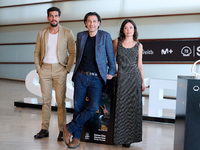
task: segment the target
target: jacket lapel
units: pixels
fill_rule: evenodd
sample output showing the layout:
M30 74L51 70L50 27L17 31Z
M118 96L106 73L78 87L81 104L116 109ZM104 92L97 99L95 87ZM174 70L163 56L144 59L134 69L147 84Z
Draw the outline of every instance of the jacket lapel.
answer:
M84 34L82 34L81 39L82 39L80 45L81 54L82 56L85 46L88 36L88 32L84 32Z
M99 47L102 43L101 42L101 37L99 33L99 29L96 35L95 48L95 52L96 62L98 59L98 54L100 54L100 52L98 51L100 51Z
M99 46L101 38L99 34L99 29L96 35L95 48L95 50L97 50Z
M63 27L62 29L61 25L59 25L59 29L57 43L61 42L59 41L64 38L63 35L63 29L62 31ZM59 46L61 45L57 44L57 52L58 54Z
M77 38L79 39L75 42L79 42L75 44L77 44L77 47L79 51L77 53L78 58L76 66L76 67L75 71L77 69L81 61L82 57L86 42L88 36L88 32L83 32L79 35L81 36Z
M44 57L46 55L48 43L49 32L49 28L48 27L45 33L44 37L45 43L44 41L45 45L45 50L44 55L45 53Z

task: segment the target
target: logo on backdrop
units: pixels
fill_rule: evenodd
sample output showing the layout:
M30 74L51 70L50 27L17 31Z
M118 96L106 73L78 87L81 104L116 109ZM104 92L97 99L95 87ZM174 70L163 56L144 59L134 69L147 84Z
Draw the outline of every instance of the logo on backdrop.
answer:
M181 53L183 56L184 57L189 57L193 52L193 57L198 56L199 58L200 54L200 46L197 46L196 49L194 44L193 47L193 48L188 47L190 46L185 46L181 49Z
M193 88L194 91L197 92L200 90L199 86L195 85Z
M86 140L90 140L90 136L88 132L85 133L85 138Z
M188 46L184 46L181 50L181 55L182 53L183 57L187 57L190 56L190 55L192 52L191 48Z
M168 48L164 49L162 49L161 52L162 55L172 54L173 52L173 50Z
M200 56L200 46L198 46L197 49L197 54L196 52L197 56Z
M152 50L143 50L143 55L153 55L154 53L154 51Z
M178 40L174 39L170 40L161 40L157 39L159 40L154 40L146 41L148 40L143 41L139 41L143 44L144 51L143 49L143 62L171 62L193 62L199 59L200 59L200 39L184 39Z

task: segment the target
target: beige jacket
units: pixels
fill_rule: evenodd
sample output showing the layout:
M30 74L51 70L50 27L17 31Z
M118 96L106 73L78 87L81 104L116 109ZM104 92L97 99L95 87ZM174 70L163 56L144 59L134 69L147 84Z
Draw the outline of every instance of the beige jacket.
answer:
M59 26L58 40L57 47L57 52L58 60L62 65L67 67L67 70L69 73L74 63L75 55L76 55L75 46L75 42L73 34L71 30L60 25ZM35 48L34 55L34 61L37 73L39 71L41 66L42 66L44 58L46 54L47 50L48 39L49 31L49 27L46 27L38 32L38 34Z

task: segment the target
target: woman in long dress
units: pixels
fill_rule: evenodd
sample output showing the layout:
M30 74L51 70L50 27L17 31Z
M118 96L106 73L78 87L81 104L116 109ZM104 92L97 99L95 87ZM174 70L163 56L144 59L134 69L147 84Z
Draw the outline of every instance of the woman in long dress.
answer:
M126 147L130 147L130 144L136 142L142 142L142 93L145 89L143 73L142 56L143 48L142 44L138 40L138 34L136 24L132 20L126 19L122 24L120 30L119 37L114 40L113 44L114 52L118 66L117 77L118 75L117 82L117 87L116 106L115 110L114 133L114 144L121 145Z

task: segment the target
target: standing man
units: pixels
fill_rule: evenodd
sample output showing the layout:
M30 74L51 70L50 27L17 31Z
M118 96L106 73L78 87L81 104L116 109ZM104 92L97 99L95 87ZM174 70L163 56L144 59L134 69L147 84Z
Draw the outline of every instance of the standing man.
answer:
M38 72L41 89L43 102L42 111L42 123L40 132L33 137L36 139L44 138L49 136L49 126L51 111L52 89L55 89L57 105L58 124L59 132L60 130L57 140L62 142L63 138L63 133L61 130L61 126L66 123L66 110L65 106L66 90L66 81L67 73L69 73L74 63L75 55L75 43L72 31L59 25L60 18L61 12L59 8L55 7L52 7L47 10L47 18L49 22L49 26L39 31L37 38L34 55L34 61L37 73Z
M73 120L68 124L63 126L64 136L64 142L71 148L77 148L80 144L80 140L82 128L84 124L98 109L101 95L102 85L105 84L107 79L112 79L115 73L115 60L113 52L112 41L110 34L104 31L98 29L101 23L101 19L99 15L95 12L90 12L85 15L84 21L85 25L88 30L81 32L77 34L77 39L76 46L77 48L76 63L72 79L74 82L74 109ZM84 106L86 95L88 96L89 100L89 104L86 108ZM72 134L73 136L72 142L69 141ZM109 68L107 68L107 63L108 65Z

